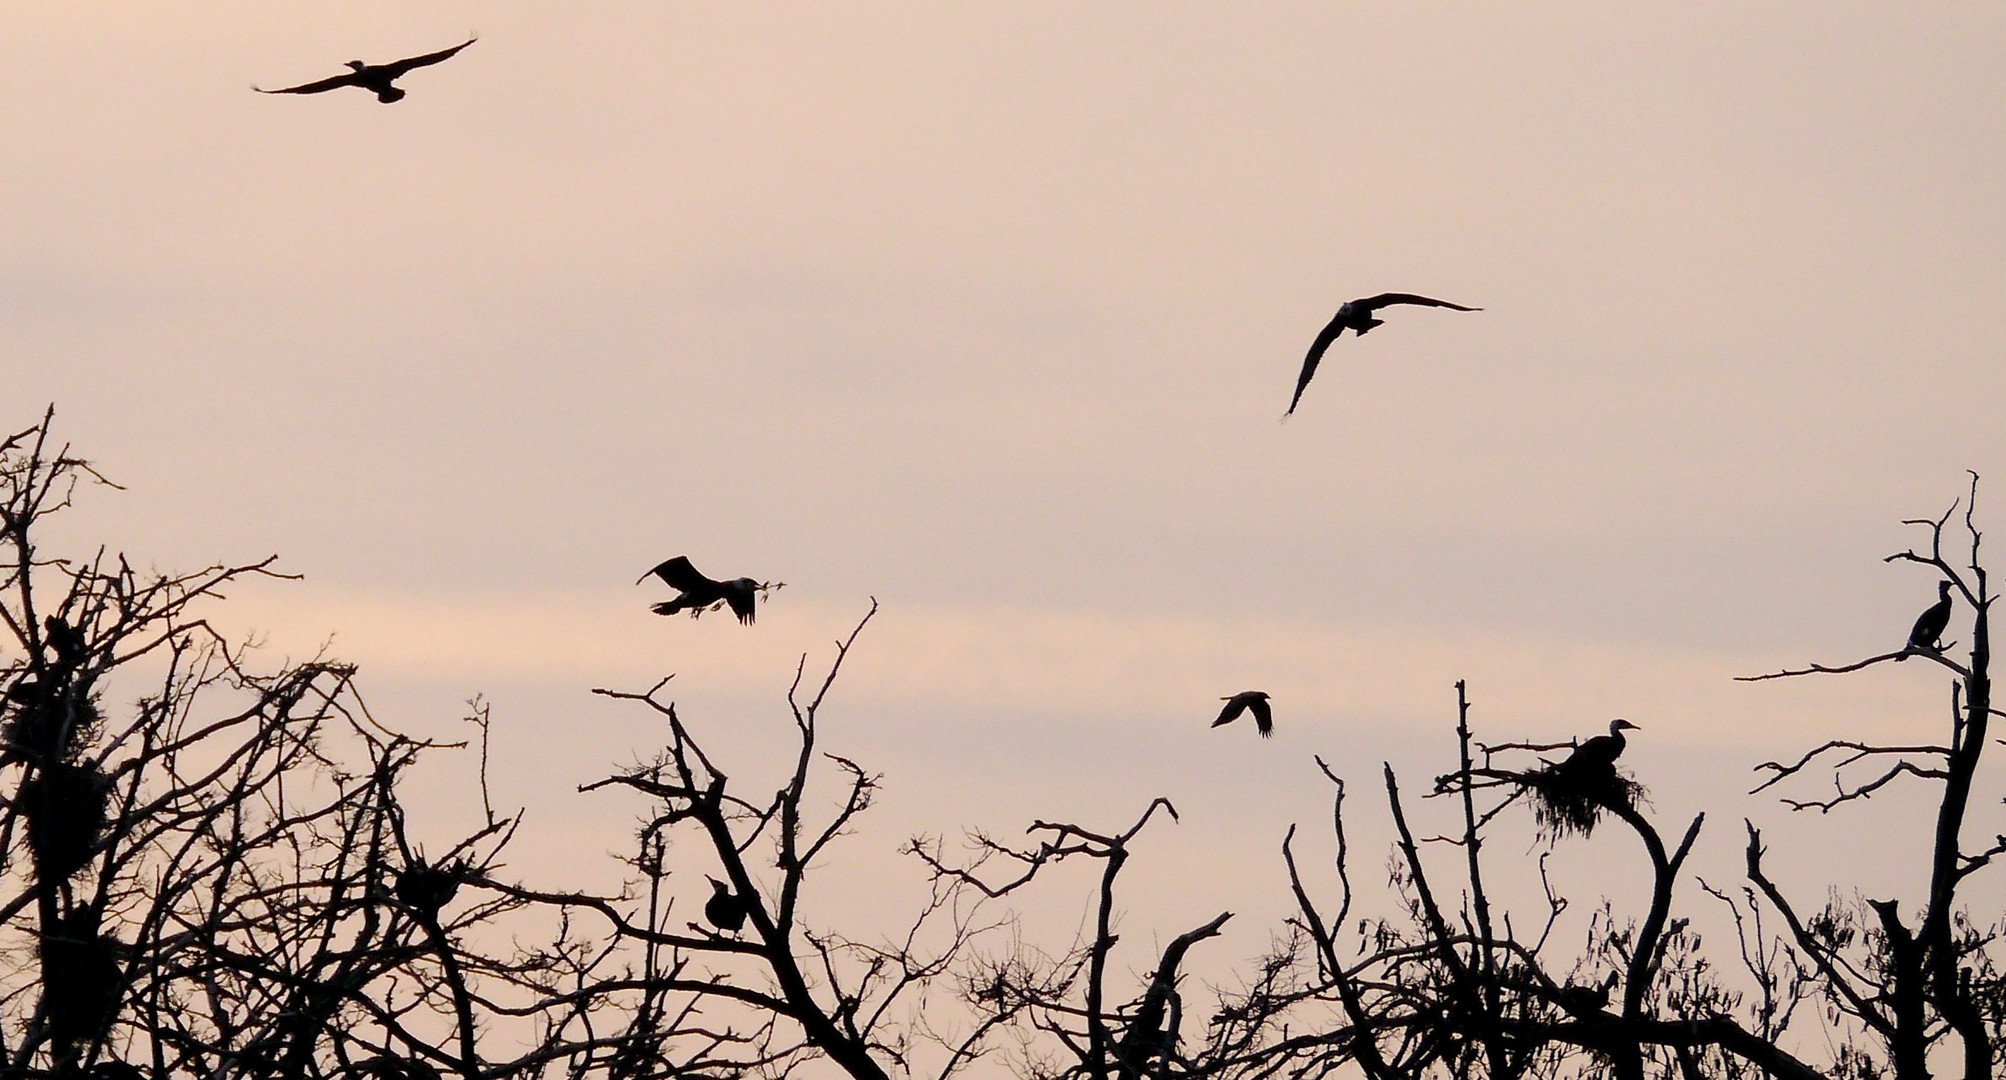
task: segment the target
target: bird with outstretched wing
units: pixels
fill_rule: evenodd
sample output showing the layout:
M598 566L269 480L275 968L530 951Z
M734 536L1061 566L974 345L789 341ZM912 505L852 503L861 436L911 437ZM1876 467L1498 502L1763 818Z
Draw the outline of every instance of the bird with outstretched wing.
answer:
M393 85L396 79L417 68L437 64L452 57L478 39L472 36L467 41L451 48L373 66L357 59L348 62L351 72L295 86L276 89L264 89L253 85L253 89L264 94L315 94L350 86L368 89L377 95L379 101L389 103L402 99L407 92Z
M1476 311L1483 310L1414 294L1391 292L1345 302L1312 343L1306 356L1286 416L1293 413L1327 350L1346 328L1361 336L1384 322L1373 315L1379 308L1395 305L1415 305L1447 308L1460 311Z

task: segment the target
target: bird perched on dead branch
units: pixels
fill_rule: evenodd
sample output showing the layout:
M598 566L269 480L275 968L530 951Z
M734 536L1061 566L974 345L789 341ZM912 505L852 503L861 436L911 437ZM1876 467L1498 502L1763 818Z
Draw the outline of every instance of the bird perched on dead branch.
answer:
M1940 638L1948 626L1953 606L1951 592L1953 587L1951 581L1939 581L1939 600L1922 613L1916 620L1910 633L1905 651L1895 659L1899 662L1906 659L1910 653L1920 652L1935 654L1941 652Z
M764 583L748 577L722 581L711 579L696 570L687 557L677 556L656 566L638 579L636 584L643 582L650 576L658 577L680 593L675 599L655 604L651 609L658 615L673 615L687 610L693 617L722 605L729 606L742 624L752 624L755 617L755 603L759 594L782 585Z
M54 667L63 671L72 671L84 661L89 651L88 645L82 634L67 621L55 614L45 617L46 642L56 655Z
M1535 815L1540 824L1557 835L1570 832L1591 833L1603 809L1631 809L1642 794L1641 786L1618 773L1614 763L1628 745L1623 730L1641 730L1626 719L1616 718L1609 723L1609 733L1582 741L1566 759L1526 774L1525 782L1536 793Z
M393 85L394 81L414 69L443 62L473 43L478 38L471 38L466 42L448 49L382 64L371 65L359 60L346 62L351 72L296 86L269 90L253 86L261 94L314 94L351 86L363 88L373 92L381 103L394 103L406 96L406 91Z
M704 914L707 921L720 930L729 933L735 933L741 930L748 917L748 905L745 900L736 894L728 883L712 878L708 878L714 889L714 895L704 904Z
M1251 712L1257 729L1263 738L1271 737L1273 729L1272 714L1268 694L1261 691L1246 691L1220 699L1227 703L1211 726L1216 727L1231 723L1244 712Z
M1384 322L1373 315L1381 307L1401 304L1440 307L1466 312L1482 310L1413 294L1399 293L1385 293L1371 297L1352 300L1343 304L1313 342L1305 358L1287 415L1293 413L1327 350L1346 328L1361 336Z

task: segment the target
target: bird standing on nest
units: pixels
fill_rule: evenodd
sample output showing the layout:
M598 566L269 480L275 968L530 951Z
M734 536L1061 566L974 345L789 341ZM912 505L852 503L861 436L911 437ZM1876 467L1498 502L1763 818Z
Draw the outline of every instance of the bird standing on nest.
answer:
M1613 769L1615 760L1620 757L1627 745L1627 738L1621 733L1625 730L1642 730L1622 717L1610 721L1608 734L1590 738L1578 745L1570 755L1557 766L1557 770L1579 775Z
M1571 833L1591 834L1603 809L1621 812L1633 809L1643 793L1642 787L1618 772L1614 763L1628 745L1624 730L1641 730L1625 719L1611 720L1608 733L1582 741L1566 759L1526 774L1523 782L1535 793L1535 819L1555 836Z
M1477 311L1482 310L1413 294L1399 293L1386 293L1345 302L1313 342L1305 358L1290 405L1285 416L1293 413L1327 350L1346 328L1361 336L1384 322L1373 315L1381 307L1404 304L1449 308L1458 311Z
M1246 691L1221 699L1227 703L1211 726L1216 727L1231 723L1244 712L1251 712L1257 729L1263 738L1271 737L1273 729L1272 715L1268 694L1261 691Z
M291 87L269 90L253 86L257 92L269 94L314 94L350 86L360 87L373 92L381 103L393 103L406 96L406 91L393 85L395 80L414 69L443 62L473 43L477 38L471 38L460 45L436 52L373 66L357 59L347 62L349 73Z
M666 616L688 611L695 616L722 603L729 606L742 624L753 624L755 616L755 604L758 594L771 586L748 577L724 581L713 580L698 572L686 556L677 556L656 566L636 580L638 585L650 576L657 576L680 593L675 599L655 604L651 609L657 614Z
M1951 581L1939 581L1939 600L1922 613L1913 625L1905 651L1895 658L1898 662L1907 659L1910 654L1918 652L1936 654L1941 652L1940 641L1941 636L1948 626L1953 605L1951 591L1953 587Z

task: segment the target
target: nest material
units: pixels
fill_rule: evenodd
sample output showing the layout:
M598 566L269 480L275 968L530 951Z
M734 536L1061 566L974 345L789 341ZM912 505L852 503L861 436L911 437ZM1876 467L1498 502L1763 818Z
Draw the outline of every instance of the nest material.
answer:
M16 706L3 732L14 754L38 764L50 764L73 757L75 752L88 744L102 717L89 696L61 684L46 686L37 680L24 678L8 691L7 698Z
M46 883L66 882L88 864L106 824L110 790L109 780L93 766L56 763L43 767L21 790L21 804L27 819L27 837L39 881Z
M442 1074L430 1064L420 1059L384 1055L356 1063L345 1075L356 1080L442 1080Z
M453 899L469 871L465 862L454 862L435 867L417 859L398 875L395 885L396 896L427 922L436 922L440 910Z
M1535 819L1541 831L1555 838L1576 834L1587 836L1591 834L1605 809L1633 810L1645 793L1642 785L1618 772L1613 765L1583 768L1577 764L1562 762L1525 774L1525 784L1532 790Z
M44 1012L49 1018L51 1041L65 1056L81 1045L86 1046L100 1038L115 1018L125 988L124 971L118 960L119 941L98 933L96 913L80 910L55 925L42 939Z

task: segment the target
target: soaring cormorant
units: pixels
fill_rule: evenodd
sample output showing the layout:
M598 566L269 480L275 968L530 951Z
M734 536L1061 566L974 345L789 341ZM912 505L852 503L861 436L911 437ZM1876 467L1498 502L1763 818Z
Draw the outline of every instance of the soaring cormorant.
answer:
M704 914L707 921L720 930L729 933L736 933L742 928L748 916L747 906L742 899L733 892L730 885L714 878L709 879L714 888L714 895L705 903Z
M1260 735L1264 738L1271 737L1273 729L1272 716L1268 693L1260 691L1245 691L1222 699L1227 703L1211 726L1215 727L1227 724L1235 720L1244 712L1251 712Z
M766 586L754 579L745 577L722 582L708 578L695 569L687 557L679 555L660 564L641 576L636 583L644 582L648 576L656 576L681 593L676 599L653 605L651 610L660 615L673 615L687 610L694 616L722 602L728 605L742 624L754 623L756 595Z
M1401 304L1444 307L1460 311L1475 311L1482 310L1413 294L1399 293L1386 293L1371 297L1352 300L1342 304L1330 321L1319 334L1308 351L1287 414L1292 414L1326 351L1346 328L1361 336L1384 322L1374 317L1374 312L1381 307Z
M1940 653L1939 641L1949 622L1953 604L1951 593L1953 583L1942 580L1939 584L1939 600L1920 615L1914 624L1904 653L1896 657L1897 661L1905 660L1911 652Z
M473 43L478 38L471 38L466 42L445 50L372 66L358 59L347 62L350 72L309 83L281 89L267 90L253 86L259 93L276 94L314 94L349 86L360 87L374 92L381 103L392 103L406 96L405 91L393 85L393 81L414 69L443 62Z

